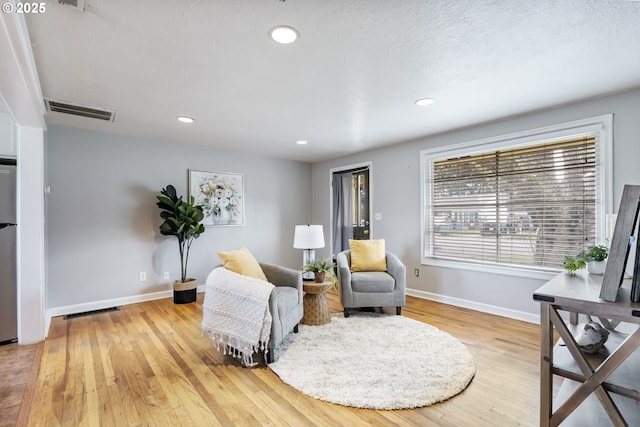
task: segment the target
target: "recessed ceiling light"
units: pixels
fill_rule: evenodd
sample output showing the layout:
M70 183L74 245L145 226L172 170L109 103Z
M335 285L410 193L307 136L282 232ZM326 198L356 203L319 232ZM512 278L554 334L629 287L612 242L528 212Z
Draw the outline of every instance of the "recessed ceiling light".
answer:
M184 116L180 116L176 118L181 122L186 123L193 123L194 121L194 119L189 117Z
M434 100L431 98L423 98L415 101L415 104L419 106L424 106L429 105L434 103Z
M302 145L306 145L308 142L305 140L299 140L295 142L297 143L295 144Z
M287 26L277 26L272 28L269 33L271 38L275 41L281 44L289 44L294 42L298 37L298 32L294 28Z

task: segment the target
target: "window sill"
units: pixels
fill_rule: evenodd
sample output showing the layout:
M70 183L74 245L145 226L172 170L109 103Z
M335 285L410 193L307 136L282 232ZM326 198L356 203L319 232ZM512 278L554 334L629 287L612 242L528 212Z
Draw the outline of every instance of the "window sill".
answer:
M562 270L546 269L548 270L505 265L485 264L431 257L422 260L422 265L472 271L495 274L544 280L549 280L557 275Z

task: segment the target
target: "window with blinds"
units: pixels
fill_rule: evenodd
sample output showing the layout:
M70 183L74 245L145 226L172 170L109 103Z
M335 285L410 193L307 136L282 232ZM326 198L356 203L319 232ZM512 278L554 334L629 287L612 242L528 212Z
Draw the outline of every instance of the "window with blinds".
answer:
M429 157L425 171L425 256L429 257L487 264L507 265L549 270L562 268L565 256L574 256L587 247L596 245L599 216L599 177L597 133L589 133L542 143L513 147L502 147L485 152L444 158Z

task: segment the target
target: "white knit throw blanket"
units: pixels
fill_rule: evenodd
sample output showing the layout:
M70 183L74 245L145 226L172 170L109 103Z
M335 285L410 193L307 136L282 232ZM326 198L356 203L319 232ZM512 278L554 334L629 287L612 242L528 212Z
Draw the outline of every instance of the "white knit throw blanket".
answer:
M269 298L274 285L268 282L235 273L222 267L217 267L207 277L203 309L202 332L207 335L213 340L215 348L219 351L222 345L224 354L228 353L243 359L243 363L247 366L254 366L253 353L260 349L265 350L270 337L272 318L269 309Z

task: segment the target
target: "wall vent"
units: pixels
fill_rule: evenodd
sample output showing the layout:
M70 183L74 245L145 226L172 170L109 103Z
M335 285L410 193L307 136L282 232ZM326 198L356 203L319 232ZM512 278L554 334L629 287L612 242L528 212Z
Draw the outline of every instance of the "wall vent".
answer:
M84 0L58 0L58 4L66 5L74 8L80 11L84 11Z
M57 101L45 98L44 100L48 110L52 112L56 112L101 120L113 122L115 118L115 111L112 111L101 109L72 104L61 101Z
M104 313L105 312L118 311L121 309L118 307L109 307L111 308L106 308L102 309L92 310L84 312L76 313L65 315L63 316L64 320L72 319L74 318L93 315L96 314Z

